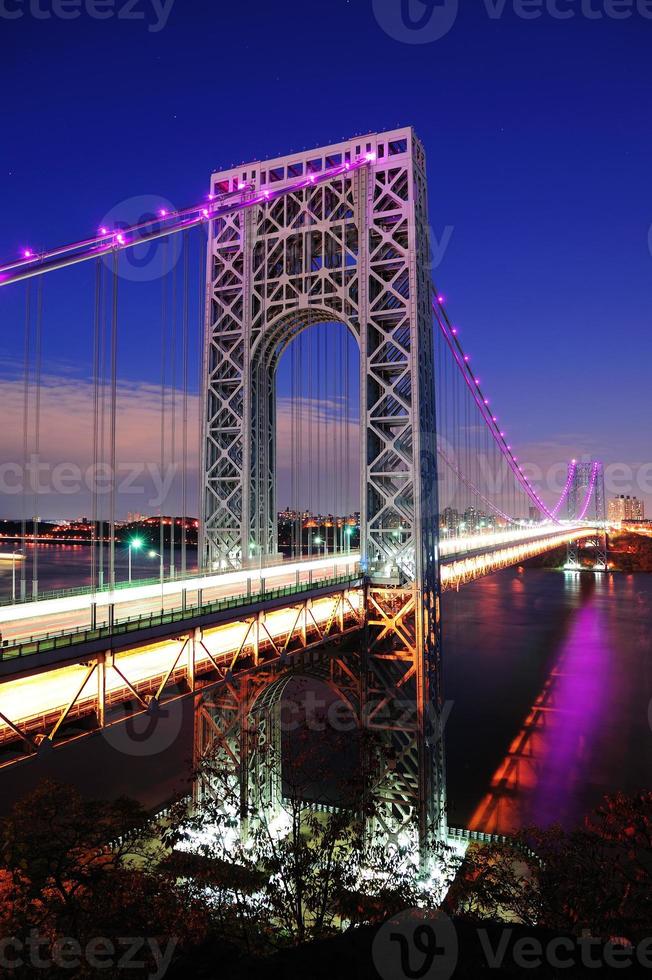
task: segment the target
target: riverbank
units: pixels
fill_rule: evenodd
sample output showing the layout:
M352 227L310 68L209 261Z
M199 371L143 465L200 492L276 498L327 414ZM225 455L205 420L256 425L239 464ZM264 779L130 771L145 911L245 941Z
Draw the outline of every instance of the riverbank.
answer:
M608 534L608 548L609 570L628 573L639 572L652 572L652 537L627 531L623 531ZM531 559L524 564L529 568L563 569L567 554L565 546L553 550ZM590 552L585 554L580 552L580 563L588 568L592 568L593 558Z

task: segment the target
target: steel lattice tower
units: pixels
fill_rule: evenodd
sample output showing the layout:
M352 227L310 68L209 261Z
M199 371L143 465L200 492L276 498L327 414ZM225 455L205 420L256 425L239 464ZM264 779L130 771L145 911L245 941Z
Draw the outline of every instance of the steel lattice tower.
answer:
M567 501L567 515L569 520L584 520L596 522L595 557L595 571L607 570L606 502L604 480L604 468L602 463L598 461L579 463L574 461L569 464L569 489ZM579 540L574 540L567 545L567 568L579 568Z
M306 178L303 187L244 213L234 213L212 222L208 253L208 292L205 361L205 393L203 553L208 567L236 567L253 555L264 558L277 552L275 464L275 381L277 364L287 345L304 329L321 322L339 321L355 336L360 349L361 489L361 549L366 585L366 647L335 669L323 666L331 679L352 687L361 727L377 733L377 746L366 762L368 783L380 807L378 821L390 835L415 833L423 856L445 831L443 750L440 719L440 655L434 374L425 159L422 145L410 127L232 169L212 176L213 194L239 191L256 196ZM244 733L261 704L269 738L273 702L267 689L280 680L279 671L241 686L226 709L223 701L203 705L214 724L198 742L202 753L227 726L231 734L222 741L242 786L262 783L252 776L251 736ZM313 187L310 176L341 164L352 169ZM234 710L243 724L226 724L233 721Z

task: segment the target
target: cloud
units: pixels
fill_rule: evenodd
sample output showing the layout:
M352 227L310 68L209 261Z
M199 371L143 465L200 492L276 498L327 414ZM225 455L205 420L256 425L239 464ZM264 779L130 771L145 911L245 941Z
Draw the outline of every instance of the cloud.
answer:
M65 369L61 373L44 375L40 390L38 460L34 458L37 444L35 431L36 391L32 386L28 394L28 492L25 497L26 516L32 517L34 506L42 519L69 518L92 515L92 485L100 486L104 516L108 516L108 482L93 471L94 391L91 381L71 377ZM359 423L343 419L343 405L335 400L291 403L289 398L279 398L277 409L278 504L291 503L326 511L338 504L346 512L357 508L359 476ZM117 515L123 519L129 511L147 514L181 512L182 391L174 391L176 424L174 433L176 472L171 472L172 420L172 392L167 390L165 406L165 469L160 468L161 418L160 388L150 383L121 381L116 390ZM3 421L0 437L0 517L22 517L24 496L18 493L17 469L22 470L24 455L23 437L24 391L22 379L16 375L0 384L0 417ZM200 427L198 394L188 396L187 509L192 516L198 512L199 440ZM101 398L98 407L98 442L103 446L98 461L109 463L110 389L104 391L104 424L102 428ZM33 504L34 486L38 491Z

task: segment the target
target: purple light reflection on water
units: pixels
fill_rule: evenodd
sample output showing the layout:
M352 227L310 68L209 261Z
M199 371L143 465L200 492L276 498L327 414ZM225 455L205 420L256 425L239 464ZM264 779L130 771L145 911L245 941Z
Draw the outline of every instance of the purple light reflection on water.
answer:
M575 827L609 792L634 792L648 786L652 765L652 743L650 710L652 651L649 629L652 613L652 575L597 575L529 570L507 571L474 584L459 594L443 597L447 636L444 692L454 705L447 728L450 820L452 824L480 830L509 833L530 825Z
M531 800L525 802L531 817L525 821L547 826L569 811L569 802L577 798L578 788L586 777L591 761L591 755L607 703L613 651L609 643L604 614L600 606L593 602L589 602L580 609L561 650L561 654L551 674L551 682L546 701L541 734L540 756L536 763L537 773Z

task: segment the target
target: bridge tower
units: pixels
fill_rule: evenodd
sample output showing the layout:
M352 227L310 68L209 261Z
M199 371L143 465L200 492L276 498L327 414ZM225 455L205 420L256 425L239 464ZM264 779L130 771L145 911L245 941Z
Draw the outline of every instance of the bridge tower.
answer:
M568 472L569 488L567 500L567 515L569 520L584 520L596 522L596 535L594 543L595 553L594 571L607 571L606 502L604 480L604 468L602 463L598 461L580 463L574 460L570 463ZM570 569L580 568L579 558L580 540L568 542L566 567Z
M331 684L354 686L360 728L375 732L373 757L365 758L366 779L376 802L377 820L390 837L413 836L423 857L445 832L444 764L440 714L440 632L433 339L424 148L410 127L265 161L258 161L212 175L211 191L263 198L258 207L211 222L208 256L205 360L202 553L208 568L238 567L255 557L256 564L277 552L275 453L275 377L280 356L295 336L316 323L340 322L354 335L360 349L361 491L361 554L365 574L366 638L344 663L325 647L315 671L327 672ZM252 774L251 724L256 729L258 704L268 733L273 726L274 699L261 693L279 680L278 673L259 682L231 683L228 707L219 695L202 703L206 724L196 746L199 753L224 750L242 787L261 784ZM299 182L303 186L266 203L265 194ZM278 670L312 669L290 661ZM339 174L321 182L326 171L339 168ZM277 805L268 791L265 805ZM243 724L232 724L235 710Z

